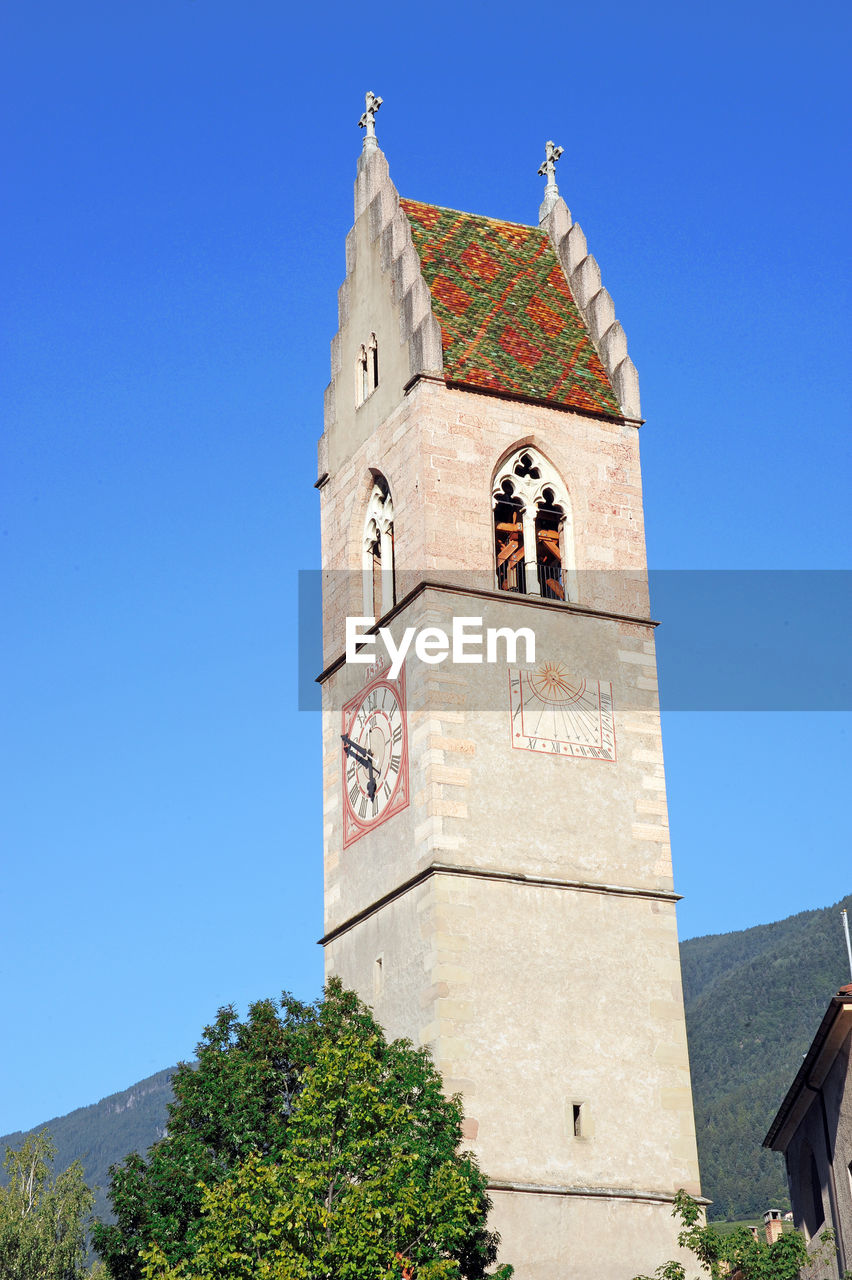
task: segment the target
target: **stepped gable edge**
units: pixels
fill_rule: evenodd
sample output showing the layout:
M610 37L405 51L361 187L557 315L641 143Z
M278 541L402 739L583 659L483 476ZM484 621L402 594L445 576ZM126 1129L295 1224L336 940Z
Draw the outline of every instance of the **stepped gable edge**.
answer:
M393 298L400 308L400 341L408 344L410 376L427 373L443 377L448 383L488 392L514 396L584 412L640 422L638 375L627 352L626 337L579 224L573 223L564 200L560 196L539 228L452 210L398 196L384 154L377 147L360 155L355 186L355 219L368 212L370 241L380 241L382 269L390 273ZM335 383L341 368L340 331L331 343L332 380L325 393L325 429L336 418ZM349 314L350 275L355 253L355 227L347 237L347 272L338 294L338 322L341 330Z

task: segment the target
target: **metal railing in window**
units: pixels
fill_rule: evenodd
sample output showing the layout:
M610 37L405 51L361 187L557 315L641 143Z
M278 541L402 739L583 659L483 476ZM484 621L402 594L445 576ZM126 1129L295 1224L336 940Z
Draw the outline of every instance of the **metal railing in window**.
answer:
M565 596L563 573L561 565L550 563L550 564L539 562L537 566L537 572L540 594L546 598L564 600Z

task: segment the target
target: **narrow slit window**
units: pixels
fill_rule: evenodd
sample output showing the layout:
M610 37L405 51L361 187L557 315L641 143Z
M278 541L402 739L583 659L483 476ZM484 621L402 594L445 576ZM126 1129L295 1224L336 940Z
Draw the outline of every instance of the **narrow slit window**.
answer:
M575 1102L572 1106L573 1134L575 1138L579 1138L583 1136L582 1127L582 1104Z
M360 407L364 402L369 394L369 363L366 347L362 344L359 349L356 359L355 377L356 395L356 407Z
M378 347L375 333L372 333L370 339L368 350L369 374L370 390L374 390L378 387L379 381L379 368Z
M387 613L396 603L394 527L394 510L389 488L384 478L376 473L372 492L368 504L364 528L363 553L362 561L364 581L363 598L365 615L378 619Z

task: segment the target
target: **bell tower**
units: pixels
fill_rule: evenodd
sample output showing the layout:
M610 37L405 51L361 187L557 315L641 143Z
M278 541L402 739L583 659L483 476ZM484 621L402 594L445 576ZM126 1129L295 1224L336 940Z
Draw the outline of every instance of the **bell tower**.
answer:
M389 1034L430 1046L448 1091L464 1094L467 1140L489 1178L493 1225L519 1280L625 1280L676 1255L672 1202L678 1188L699 1191L673 890L652 619L649 613L640 474L638 379L601 273L555 184L559 148L548 142L539 226L524 226L399 198L374 132L380 99L368 93L346 262L319 455L323 547L323 740L326 969L370 1004Z

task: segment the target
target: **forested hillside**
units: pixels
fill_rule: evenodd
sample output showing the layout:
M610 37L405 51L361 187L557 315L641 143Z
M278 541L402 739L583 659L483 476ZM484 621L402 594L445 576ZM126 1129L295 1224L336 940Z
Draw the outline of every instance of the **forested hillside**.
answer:
M92 1105L78 1109L62 1117L47 1120L36 1129L48 1128L57 1148L55 1171L63 1170L77 1158L83 1164L86 1184L97 1189L94 1211L98 1217L108 1216L109 1208L105 1194L109 1180L108 1167L133 1150L143 1153L165 1133L167 1106L172 1097L170 1083L175 1068L168 1068ZM8 1146L19 1147L26 1135L17 1131L0 1138L0 1158Z
M681 952L696 1122L703 1191L714 1202L708 1216L715 1219L736 1219L755 1215L770 1207L789 1207L782 1158L760 1145L819 1025L832 994L850 977L839 908L852 909L852 895L831 908L805 912L776 923L733 933L694 938L682 944Z
M761 1148L762 1139L817 1029L833 992L850 979L839 908L852 909L852 895L828 909L805 912L776 923L738 932L690 939L681 948L687 1020L703 1191L713 1202L709 1217L718 1220L756 1216L769 1207L788 1206L782 1158ZM80 1158L89 1184L98 1186L96 1215L109 1216L105 1197L109 1166L134 1150L144 1153L165 1131L172 1067L97 1103L45 1123L57 1144L57 1170ZM0 1139L0 1149L19 1144L25 1135L17 1132Z

